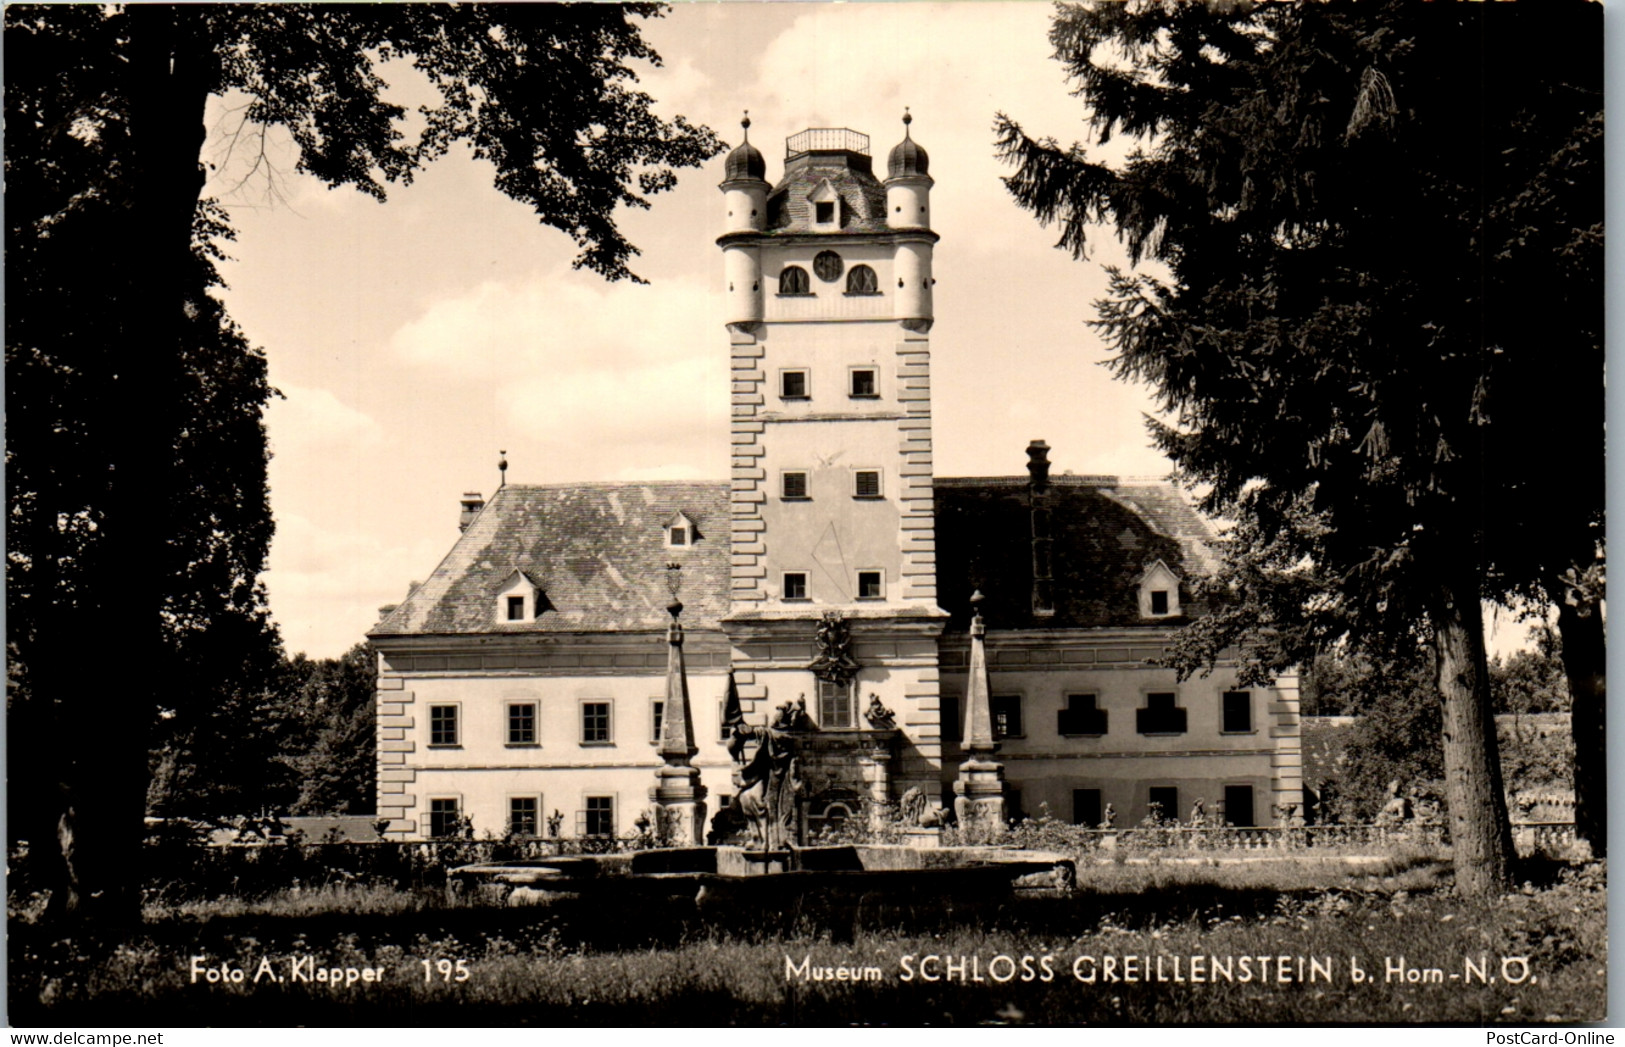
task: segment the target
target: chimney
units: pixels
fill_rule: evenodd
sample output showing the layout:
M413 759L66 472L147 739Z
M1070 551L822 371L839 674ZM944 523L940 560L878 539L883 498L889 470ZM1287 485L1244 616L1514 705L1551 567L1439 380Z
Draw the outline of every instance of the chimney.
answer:
M1042 440L1032 440L1027 449L1028 460L1032 558L1032 579L1031 609L1034 616L1048 616L1054 613L1052 586L1052 547L1050 513L1048 502L1049 476L1048 445Z
M1046 442L1040 439L1031 440L1026 452L1029 458L1027 466L1030 476L1030 486L1033 491L1040 492L1047 490L1050 464L1048 460L1049 447Z
M459 523L459 531L465 531L484 507L485 501L479 492L465 492L461 500L461 511Z

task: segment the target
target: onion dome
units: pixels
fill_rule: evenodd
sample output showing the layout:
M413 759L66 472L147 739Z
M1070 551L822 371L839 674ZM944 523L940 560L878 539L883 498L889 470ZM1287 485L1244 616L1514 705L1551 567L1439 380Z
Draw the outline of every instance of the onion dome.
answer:
M727 155L725 166L725 178L729 180L744 179L765 180L766 163L763 155L748 141L748 130L750 123L747 112L740 124L744 130L744 141Z
M893 178L903 176L928 174L929 157L925 150L912 140L909 130L912 118L906 108L903 120L905 127L905 139L891 150L888 161L888 176Z

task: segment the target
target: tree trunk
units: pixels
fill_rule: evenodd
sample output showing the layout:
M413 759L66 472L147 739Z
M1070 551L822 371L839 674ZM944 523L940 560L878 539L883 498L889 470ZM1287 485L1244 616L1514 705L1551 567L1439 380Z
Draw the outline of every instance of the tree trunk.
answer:
M56 825L60 905L54 894L52 909L111 931L138 917L150 731L163 691L167 648L163 620L171 559L163 507L175 494L172 476L182 391L181 349L189 289L195 277L190 235L204 178L199 166L212 57L204 10L140 4L126 8L129 25L125 87L134 164L121 188L129 193L125 223L108 231L107 247L119 260L116 295L123 322L122 345L107 347L109 380L95 400L82 405L88 424L101 426L110 482L98 521L97 567L67 616L40 645L46 661L41 697L56 703L74 753L65 768Z
M1569 603L1560 585L1551 596L1558 609L1558 625L1562 642L1562 657L1571 697L1571 718L1574 747L1575 824L1578 837L1589 842L1594 857L1605 858L1607 847L1607 804L1605 707L1606 639L1600 607L1579 607Z
M1478 585L1458 583L1441 587L1433 614L1438 657L1438 687L1443 713L1443 749L1457 890L1467 896L1490 897L1510 885L1513 847L1492 710Z

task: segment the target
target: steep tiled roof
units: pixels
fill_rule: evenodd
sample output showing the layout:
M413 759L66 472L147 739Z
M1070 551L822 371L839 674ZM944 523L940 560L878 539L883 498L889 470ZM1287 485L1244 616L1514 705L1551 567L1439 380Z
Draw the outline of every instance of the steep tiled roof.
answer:
M729 485L724 482L664 482L543 486L510 485L499 490L462 535L433 574L375 627L372 636L528 632L608 632L661 628L669 620L665 607L670 601L666 564L682 563L683 622L690 627L713 627L726 610L729 591ZM533 622L497 622L497 593L518 568L540 585L551 608ZM698 539L688 547L669 548L663 528L679 511L694 523Z
M1096 627L1146 624L1138 615L1137 583L1148 565L1160 559L1184 580L1208 572L1215 566L1212 529L1174 486L1163 481L1071 476L1051 477L1047 503L1050 508L1053 616L1034 616L1031 601L1033 561L1028 477L938 478L935 482L936 525L939 602L960 626L969 618L968 597L978 588L986 598L980 608L990 626L998 628ZM1185 605L1187 615L1200 609Z
M372 636L655 630L667 622L667 562L682 562L683 623L691 627L713 627L729 612L729 485L723 481L502 487L431 576L373 630ZM1139 626L1137 584L1147 566L1159 559L1185 580L1214 567L1212 530L1173 485L1155 480L1060 476L1050 480L1054 615L1035 618L1031 611L1032 556L1028 477L938 478L935 482L938 600L961 628L968 617L968 596L978 587L986 598L981 610L992 628ZM535 623L497 621L497 596L518 569L542 588L550 608ZM692 521L699 537L685 549L666 546L664 528L680 512Z
M812 232L810 195L827 179L841 200L841 227L843 232L888 232L885 190L871 173L868 158L846 153L812 152L788 161L783 176L768 196L768 227L771 234Z

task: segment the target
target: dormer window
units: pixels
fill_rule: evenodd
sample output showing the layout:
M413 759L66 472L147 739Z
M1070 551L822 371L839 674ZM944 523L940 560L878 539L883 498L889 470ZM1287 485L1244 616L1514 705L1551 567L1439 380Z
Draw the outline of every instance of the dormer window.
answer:
M841 217L840 197L832 184L826 178L808 196L811 205L812 219L814 228L832 229L839 228Z
M1179 597L1180 579L1159 559L1148 566L1139 579L1138 609L1140 618L1161 618L1179 616L1181 612Z
M684 513L678 512L665 524L665 543L668 548L686 548L692 546L699 537L694 524Z
M523 570L516 569L510 574L501 587L497 595L495 616L498 622L509 624L531 623L539 620L546 611L552 609L541 586Z

